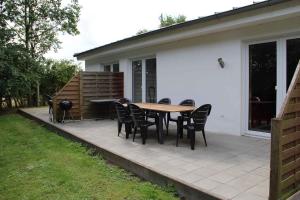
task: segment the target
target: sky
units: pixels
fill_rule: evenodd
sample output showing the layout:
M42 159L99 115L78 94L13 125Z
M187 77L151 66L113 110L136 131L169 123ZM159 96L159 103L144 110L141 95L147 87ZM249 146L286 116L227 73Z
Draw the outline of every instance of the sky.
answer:
M230 10L234 7L241 7L246 5L253 4L253 0L125 0L78 0L82 8L81 9L80 20L78 26L80 33L78 36L63 35L58 36L62 42L61 47L57 52L51 51L45 57L57 59L71 59L76 60L73 57L74 53L80 52L122 39L136 35L137 31L141 29L153 30L158 29L159 23L159 16L162 14L166 14L176 16L180 14L185 15L189 21L190 20L214 14L216 12L221 12Z

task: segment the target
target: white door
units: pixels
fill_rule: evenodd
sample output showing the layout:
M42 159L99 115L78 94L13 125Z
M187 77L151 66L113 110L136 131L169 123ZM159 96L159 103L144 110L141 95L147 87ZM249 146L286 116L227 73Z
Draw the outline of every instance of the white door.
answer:
M274 40L253 43L249 43L246 48L246 85L246 106L245 129L247 134L264 137L270 137L271 119L275 117L277 112L278 112L283 101L288 87L293 76L295 69L300 58L300 37L295 37L291 38L281 38Z
M132 98L133 102L152 102L152 103L156 102L157 94L157 89L156 76L157 78L156 69L156 58L149 58L145 59L141 59L132 61Z

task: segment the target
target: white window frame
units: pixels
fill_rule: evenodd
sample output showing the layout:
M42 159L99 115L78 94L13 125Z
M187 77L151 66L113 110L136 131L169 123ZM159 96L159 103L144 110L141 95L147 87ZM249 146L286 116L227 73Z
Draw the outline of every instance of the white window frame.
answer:
M105 68L105 66L109 66L108 65L110 66L110 71L108 72L113 72L113 66L114 64L118 64L120 67L119 61L114 62L104 63L102 64L103 68L103 72Z
M243 96L242 100L243 104L242 109L242 135L258 137L263 138L270 138L272 134L268 133L250 130L248 129L249 115L249 45L256 44L271 42L276 42L276 54L277 58L276 79L277 83L276 84L276 115L277 115L284 100L286 93L286 76L287 72L286 69L287 65L286 60L286 40L300 38L300 34L295 34L295 35L283 37L274 37L267 39L262 40L258 39L247 42L243 42L242 47L242 59L243 65L242 63L243 68L242 73L243 93L242 91Z
M138 61L141 60L142 62L142 102L146 102L146 60L151 59L157 59L156 56L146 56L148 57L135 58L130 60L131 75L132 73L132 64L134 61ZM131 98L133 98L133 87L131 87ZM131 79L131 83L133 79L133 78L132 76ZM157 77L157 74L156 75Z

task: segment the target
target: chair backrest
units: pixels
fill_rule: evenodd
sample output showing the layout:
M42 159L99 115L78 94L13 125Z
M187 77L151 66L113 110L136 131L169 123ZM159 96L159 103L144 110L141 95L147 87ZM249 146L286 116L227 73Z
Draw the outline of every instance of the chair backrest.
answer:
M201 106L192 112L191 117L193 119L195 130L203 130L205 126L207 119L211 111L212 106L210 104L206 104Z
M120 98L118 101L119 103L124 104L129 104L131 101L127 98Z
M130 113L132 117L134 124L137 127L139 127L141 123L145 122L145 114L143 110L139 107L134 104L129 104Z
M128 119L129 114L127 109L120 103L119 102L115 102L115 106L117 114L118 120L118 121L123 122L127 117Z
M159 100L158 103L159 104L169 104L167 105L171 104L171 99L169 98L163 98Z
M192 99L187 99L183 100L183 101L179 103L179 105L186 106L195 106L195 101Z
M186 106L193 106L194 108L195 104L195 101L192 99L187 99L183 100L183 101L179 103L179 105ZM181 112L180 114L184 117L189 117L190 116L190 112Z

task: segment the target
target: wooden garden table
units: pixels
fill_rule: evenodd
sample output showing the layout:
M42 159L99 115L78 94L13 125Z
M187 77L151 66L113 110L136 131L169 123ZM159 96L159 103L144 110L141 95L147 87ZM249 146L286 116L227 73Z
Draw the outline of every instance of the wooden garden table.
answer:
M159 138L160 144L163 144L164 142L163 123L163 117L164 117L166 113L173 112L191 112L196 108L192 106L170 105L162 104L152 103L133 103L142 109L152 111L159 113Z

